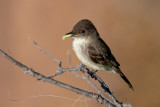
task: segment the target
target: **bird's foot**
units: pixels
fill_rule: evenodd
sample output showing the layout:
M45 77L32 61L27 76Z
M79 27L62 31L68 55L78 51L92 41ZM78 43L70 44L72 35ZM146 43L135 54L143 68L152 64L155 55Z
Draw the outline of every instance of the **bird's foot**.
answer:
M82 64L80 64L79 66L80 68L80 72L81 70L84 74L84 72L86 68L86 66Z

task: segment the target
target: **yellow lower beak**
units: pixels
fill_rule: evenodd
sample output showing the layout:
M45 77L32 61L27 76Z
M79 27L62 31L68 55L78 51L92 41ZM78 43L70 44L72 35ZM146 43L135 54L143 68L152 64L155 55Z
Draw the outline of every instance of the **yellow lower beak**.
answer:
M65 39L72 36L74 34L69 34L71 33L64 35L62 38L62 40L66 40Z

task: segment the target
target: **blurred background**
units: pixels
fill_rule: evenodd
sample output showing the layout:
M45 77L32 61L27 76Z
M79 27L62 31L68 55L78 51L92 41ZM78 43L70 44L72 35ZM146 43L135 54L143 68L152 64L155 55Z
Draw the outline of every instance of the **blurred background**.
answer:
M124 81L118 76L110 73L98 72L97 73L108 85L114 94L120 101L131 104L135 107L160 107L160 71L159 69L160 63L160 1L158 0L102 0L62 0L64 1L56 0L0 0L0 48L19 61L38 72L48 76L56 73L57 65L54 61L50 59L35 46L28 38L30 37L35 40L38 44L50 54L61 60L63 63L63 67L69 67L67 60L67 50L71 52L73 66L75 66L80 63L72 50L72 39L70 38L63 41L61 36L71 31L72 27L81 19L90 19L97 28L104 41L108 44L112 51L112 52L121 65L122 70L134 87L135 91L130 90ZM47 107L88 107L103 107L94 100L76 102L75 101L57 97L58 96L74 99L80 99L84 101L85 97L72 92L44 82L35 80L36 79L24 74L24 72L18 67L9 62L7 59L0 55L0 72L1 70L0 81L1 86L0 91L0 107L43 107L47 105ZM87 84L85 80L75 77L71 71L70 73L66 73L55 78L58 80L86 90L96 92L92 87ZM51 97L43 96L30 99L31 97L40 95L53 95L56 97ZM10 101L15 100L17 101Z

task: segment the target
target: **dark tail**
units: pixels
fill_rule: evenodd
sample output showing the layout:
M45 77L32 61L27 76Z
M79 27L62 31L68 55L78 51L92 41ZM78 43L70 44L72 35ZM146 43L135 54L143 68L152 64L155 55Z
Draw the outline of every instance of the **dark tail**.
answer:
M133 91L134 91L133 87L129 81L126 77L121 71L120 68L117 68L117 72L121 77L128 85Z

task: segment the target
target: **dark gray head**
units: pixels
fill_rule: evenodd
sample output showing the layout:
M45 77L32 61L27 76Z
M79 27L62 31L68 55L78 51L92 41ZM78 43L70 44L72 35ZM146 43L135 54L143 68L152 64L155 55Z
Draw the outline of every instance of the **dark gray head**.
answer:
M87 19L84 19L80 21L73 27L73 30L69 33L68 33L64 36L63 37L64 40L66 37L91 37L92 38L99 37L99 35L96 28L95 27L91 21Z

